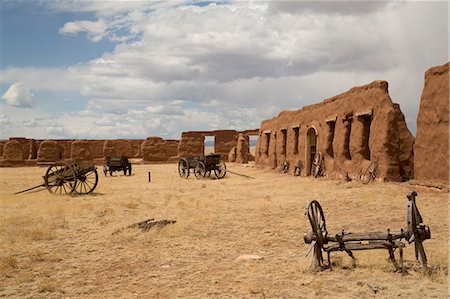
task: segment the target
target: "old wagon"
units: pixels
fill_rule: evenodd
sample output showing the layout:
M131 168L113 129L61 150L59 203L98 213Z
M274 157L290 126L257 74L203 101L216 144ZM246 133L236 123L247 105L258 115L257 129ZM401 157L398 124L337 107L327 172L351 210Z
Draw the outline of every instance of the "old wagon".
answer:
M103 167L103 172L106 177L108 172L112 177L113 173L114 172L119 171L123 171L125 176L126 174L131 175L132 169L131 161L130 163L128 157L124 156L116 157L108 156Z
M14 193L17 194L32 190L41 187L45 187L50 193L61 194L87 194L92 192L96 187L98 183L98 176L97 169L94 164L88 161L77 162L69 164L63 161L56 162L49 166L44 176L43 175L44 182L43 184Z
M226 167L225 163L220 160L220 154L213 154L206 155L201 155L186 157L181 158L178 163L178 170L180 177L184 178L188 178L192 169L196 178L199 179L210 176L212 171L218 179L222 179L226 174Z

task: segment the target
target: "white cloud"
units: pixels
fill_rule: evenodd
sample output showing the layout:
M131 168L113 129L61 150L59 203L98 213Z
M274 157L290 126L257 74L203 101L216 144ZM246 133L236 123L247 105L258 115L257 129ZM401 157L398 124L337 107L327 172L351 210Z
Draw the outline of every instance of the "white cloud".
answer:
M71 138L144 138L150 134L178 138L181 131L223 129L227 128L244 129L258 127L261 120L272 117L286 109L296 109L374 80L388 80L392 100L400 103L410 127L414 128L423 82L423 74L428 67L444 63L448 60L447 2L404 2L400 3L376 2L302 2L298 1L278 2L232 2L201 7L192 5L192 1L183 2L161 1L53 1L47 5L59 11L79 11L96 13L97 20L76 20L67 23L59 30L63 34L77 34L84 31L93 42L105 38L117 42L115 49L87 63L74 65L65 69L15 68L0 70L0 84L10 84L20 81L33 90L75 91L90 99L82 111L71 111L61 115L56 120L63 128L53 128L45 134L63 134Z
M19 82L11 85L8 89L2 96L1 98L5 100L9 105L16 107L23 108L32 107L36 104L33 99L34 95L31 93L30 89L25 86L25 84Z
M89 21L84 20L80 21L77 21L65 23L64 26L58 31L63 34L72 34L74 35L80 32L86 32L88 35L88 37L91 41L96 42L100 41L104 37L106 33L106 25L103 20L93 21Z

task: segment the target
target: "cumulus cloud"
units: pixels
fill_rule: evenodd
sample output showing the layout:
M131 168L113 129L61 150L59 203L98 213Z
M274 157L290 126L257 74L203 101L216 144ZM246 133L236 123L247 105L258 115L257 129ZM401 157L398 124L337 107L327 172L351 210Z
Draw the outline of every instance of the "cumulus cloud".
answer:
M91 41L96 42L100 41L106 33L106 25L103 20L93 21L89 21L83 20L81 21L77 21L65 23L63 27L59 31L60 33L65 34L72 34L74 35L80 32L87 32L88 37Z
M182 130L217 129L231 128L242 129L258 127L261 120L272 117L284 109L297 109L347 90L354 86L380 79L389 80L392 99L401 104L410 126L414 125L426 68L447 62L447 5L443 2L410 2L392 3L384 1L332 1L324 2L286 1L226 2L201 6L192 1L74 1L67 0L48 3L51 8L60 11L94 12L95 20L76 20L66 23L60 30L60 34L78 34L84 32L91 41L107 38L117 43L114 50L88 62L62 69L12 68L0 71L0 83L9 84L20 81L33 90L77 91L89 100L82 111L72 111L58 118L59 127L52 128L48 134L64 134L68 137L101 138L144 138L150 135L177 138Z
M30 89L25 86L25 84L19 82L11 85L8 89L2 96L1 98L5 100L9 105L16 107L22 108L26 108L35 106L35 103L33 99L34 95L31 93Z
M274 12L299 13L297 12L308 13L333 14L348 15L355 15L375 13L393 4L388 1L376 1L370 0L366 1L356 0L329 0L327 1L269 1L269 9Z

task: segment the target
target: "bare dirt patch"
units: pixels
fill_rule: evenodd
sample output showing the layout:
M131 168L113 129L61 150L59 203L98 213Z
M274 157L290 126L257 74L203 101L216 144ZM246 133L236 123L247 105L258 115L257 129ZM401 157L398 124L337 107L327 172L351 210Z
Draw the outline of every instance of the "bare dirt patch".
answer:
M432 270L426 275L417 270L413 245L406 245L405 254L406 276L395 272L386 250L355 252L357 267L352 269L350 258L344 253L333 253L334 271L313 272L309 270L310 258L305 256L308 246L303 241L303 233L311 229L303 211L309 200L318 199L324 209L328 231L337 232L343 229L354 232L396 230L406 226L406 194L412 187L405 183L376 183L365 185L361 183L299 177L239 165L227 164L228 169L256 178L252 179L230 174L221 180L209 179L198 181L192 176L187 180L179 178L175 164L159 165L135 165L131 176L101 177L94 194L79 197L52 195L46 191L12 195L12 193L41 183L45 168L0 168L0 297L13 298L171 298L175 297L206 298L228 297L237 298L357 298L376 297L425 298L446 298L448 294L448 194L426 189L419 190L417 202L425 223L430 226L432 238L424 243ZM132 228L115 231L149 218L177 220L172 224L144 231ZM148 170L152 175L152 183L148 182Z

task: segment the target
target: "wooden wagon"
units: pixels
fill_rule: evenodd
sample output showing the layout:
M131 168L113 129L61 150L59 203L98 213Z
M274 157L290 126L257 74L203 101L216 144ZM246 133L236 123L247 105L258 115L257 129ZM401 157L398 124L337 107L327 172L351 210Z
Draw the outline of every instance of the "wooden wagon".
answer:
M210 175L212 171L218 179L222 179L226 174L226 167L225 163L220 160L220 154L213 154L205 155L201 155L185 157L181 158L178 163L178 172L181 178L188 178L192 169L196 178L200 179Z
M76 162L70 164L63 161L56 162L49 166L44 176L43 175L44 182L43 184L14 193L16 194L23 193L41 187L45 187L50 193L61 194L87 194L92 192L96 187L98 183L98 177L97 168L89 161Z
M123 171L125 176L126 174L131 175L132 169L131 161L130 163L128 157L124 156L116 157L108 156L104 165L103 170L105 176L107 176L107 172L108 173L112 176L113 172L119 171Z

